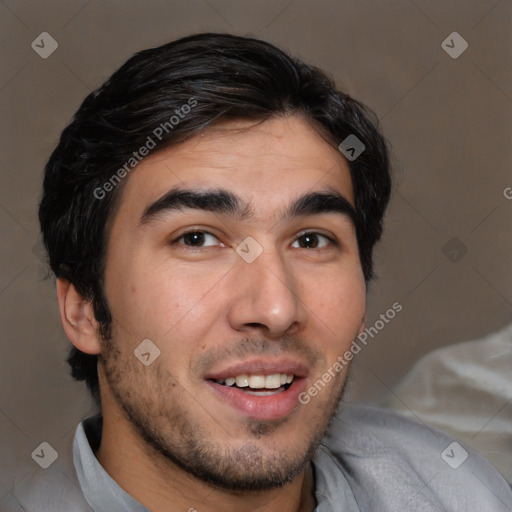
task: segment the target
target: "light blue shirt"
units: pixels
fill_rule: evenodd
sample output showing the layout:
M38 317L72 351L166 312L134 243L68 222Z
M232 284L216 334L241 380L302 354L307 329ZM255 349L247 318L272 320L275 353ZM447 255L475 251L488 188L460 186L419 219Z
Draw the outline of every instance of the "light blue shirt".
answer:
M371 407L343 403L312 462L314 471L316 506L315 512L438 512L512 512L512 491L501 475L485 460L474 452L440 432L387 411ZM150 512L127 493L110 477L96 459L94 452L101 440L101 416L97 415L87 419L78 426L73 444L72 461L60 456L60 464L40 472L17 487L13 493L0 503L6 512L24 510L32 512Z

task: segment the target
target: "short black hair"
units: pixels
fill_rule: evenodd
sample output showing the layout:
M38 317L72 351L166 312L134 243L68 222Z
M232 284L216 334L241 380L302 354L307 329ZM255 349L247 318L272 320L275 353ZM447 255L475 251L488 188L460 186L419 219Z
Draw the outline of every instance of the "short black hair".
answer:
M356 231L362 269L367 284L372 276L372 251L382 232L383 217L391 191L388 150L373 113L348 95L338 90L333 81L324 72L293 57L265 41L233 35L205 33L187 37L135 54L100 87L86 97L70 123L63 131L59 142L46 164L39 215L43 239L52 272L58 277L68 279L85 299L91 300L102 337L110 336L112 319L103 289L104 268L108 233L106 227L121 192L123 180L137 163L143 147L155 151L183 142L218 122L243 119L258 121L281 115L294 114L306 119L335 147L354 134L364 145L364 151L355 159L348 159L355 198ZM99 388L96 356L84 354L73 347L68 358L74 379L85 380L94 397L99 401Z

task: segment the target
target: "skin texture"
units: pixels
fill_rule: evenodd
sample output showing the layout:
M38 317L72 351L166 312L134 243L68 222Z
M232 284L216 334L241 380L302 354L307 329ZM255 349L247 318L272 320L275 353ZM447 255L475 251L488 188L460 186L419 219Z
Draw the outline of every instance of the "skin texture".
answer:
M82 351L100 355L99 373L104 423L102 444L95 456L120 485L153 512L170 510L225 511L304 511L314 509L312 474L309 461L337 407L346 377L346 368L306 405L297 403L289 413L277 419L261 421L241 412L214 393L204 376L239 362L258 359L270 362L285 357L307 366L306 388L315 383L364 328L365 284L359 260L355 229L348 216L335 212L283 218L286 207L305 192L336 191L354 205L349 169L344 157L301 118L290 116L274 118L261 123L242 121L221 124L184 143L146 157L129 176L110 224L105 276L105 293L114 319L111 340L101 340L90 302L84 301L69 282L58 280L58 295L63 325L70 340ZM146 208L174 187L193 190L222 189L237 195L251 209L241 216L189 208L161 213L146 222L139 221ZM248 235L254 238L264 251L253 263L246 263L235 250ZM143 339L149 339L161 350L158 358L146 367L133 354ZM185 231L208 232L198 248L190 246L191 236L182 237ZM304 232L320 234L304 238Z

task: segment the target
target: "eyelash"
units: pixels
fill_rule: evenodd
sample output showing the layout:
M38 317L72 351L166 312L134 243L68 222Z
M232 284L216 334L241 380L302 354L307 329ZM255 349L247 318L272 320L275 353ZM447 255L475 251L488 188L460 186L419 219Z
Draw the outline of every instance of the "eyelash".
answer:
M206 230L197 229L193 229L183 233L178 237L171 242L171 244L179 244L185 247L198 248L203 248L211 246L199 246L187 245L183 243L180 244L180 240L182 240L185 236L190 235L197 234L208 235L214 237L222 245L224 245L220 241L217 236L213 234ZM328 241L328 245L331 245L337 247L339 246L339 242L335 238L319 232L315 231L303 231L296 237L293 243L295 243L302 237L309 235L314 235L325 239Z
M315 231L303 231L295 238L294 243L296 242L302 237L309 235L309 236L314 235L325 239L328 241L328 245L331 245L336 247L340 245L339 244L337 240L333 237L326 234Z
M190 230L183 233L172 242L173 244L178 243L182 239L188 235L199 234L210 236L214 237L216 240L220 242L217 236L205 230L195 229L191 230ZM198 248L209 247L207 246L193 246L184 244L180 244L187 247Z

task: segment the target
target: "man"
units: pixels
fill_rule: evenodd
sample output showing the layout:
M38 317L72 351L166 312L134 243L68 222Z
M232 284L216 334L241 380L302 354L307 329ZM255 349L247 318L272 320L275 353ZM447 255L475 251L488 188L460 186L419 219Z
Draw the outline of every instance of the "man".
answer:
M74 378L85 380L101 407L101 413L79 425L73 445L73 463L53 483L43 476L20 501L28 510L229 512L500 510L512 508L510 489L488 463L459 445L451 448L456 464L448 465L441 454L453 441L440 433L382 411L342 403L333 421L347 377L350 347L365 327L365 292L372 275L372 248L380 237L390 188L387 147L362 105L339 91L321 71L291 58L266 42L227 35L201 34L137 54L84 101L47 164L39 218L51 267L57 277L57 293L63 327L74 347L69 358Z

